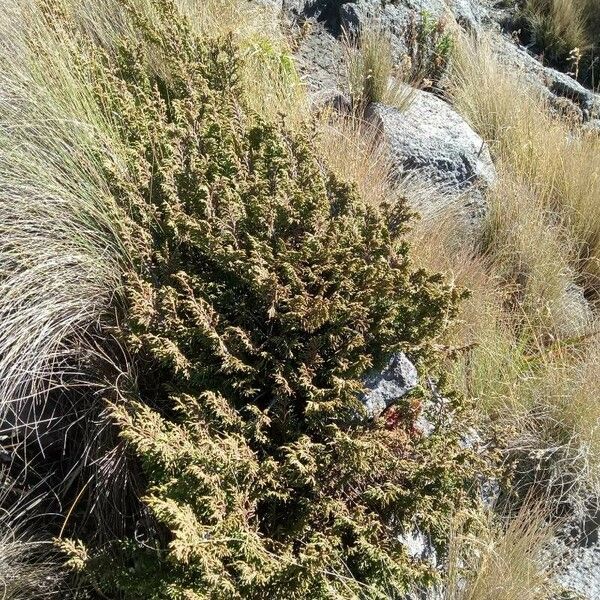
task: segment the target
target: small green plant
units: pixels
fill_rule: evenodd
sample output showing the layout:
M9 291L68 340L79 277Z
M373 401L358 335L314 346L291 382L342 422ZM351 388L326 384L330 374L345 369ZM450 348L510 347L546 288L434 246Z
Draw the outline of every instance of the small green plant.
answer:
M423 11L419 17L412 16L406 34L406 42L408 51L407 58L407 65L405 71L405 80L409 81L414 85L428 89L435 87L447 68L453 47L453 38L447 27L446 22L443 18L439 19L434 18L429 12Z

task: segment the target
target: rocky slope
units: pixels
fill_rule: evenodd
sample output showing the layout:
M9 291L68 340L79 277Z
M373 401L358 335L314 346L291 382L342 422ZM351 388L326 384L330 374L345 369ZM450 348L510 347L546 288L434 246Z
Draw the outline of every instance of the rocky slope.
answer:
M526 48L518 44L510 32L511 19L514 15L504 2L468 0L356 0L349 2L338 0L265 0L277 5L292 28L303 31L296 51L298 64L314 102L318 104L329 103L341 110L349 104L344 85L342 31L357 32L375 19L390 33L396 60L410 51L407 37L411 24L427 15L453 23L476 36L489 35L495 51L507 69L521 73L533 90L548 101L553 110L583 123L587 128L594 129L600 126L600 96L580 84L571 76L544 65ZM432 196L433 200L414 202L418 211L434 214L453 205L461 209L456 213L472 224L484 214L486 209L486 191L495 181L495 168L486 144L447 100L442 80L439 87L431 91L415 90L411 105L405 110L379 104L370 106L365 116L377 126L383 144L388 147L398 177L412 177L437 187L442 192ZM559 531L551 550L556 579L565 591L565 596L594 600L600 597L600 512L598 500L591 498L586 508L567 511L566 524ZM415 385L417 374L405 358L399 356L386 372L370 381L371 391L365 399L372 411L380 411ZM406 542L409 550L432 555L426 541L417 534ZM430 598L437 595L430 590L422 596Z

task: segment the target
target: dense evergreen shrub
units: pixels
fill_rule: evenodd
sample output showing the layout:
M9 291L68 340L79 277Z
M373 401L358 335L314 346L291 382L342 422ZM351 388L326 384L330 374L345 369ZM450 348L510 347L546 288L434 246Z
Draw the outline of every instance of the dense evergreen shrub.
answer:
M471 506L476 458L461 446L458 434L442 425L428 437L415 425L423 398L412 397L381 419L368 419L359 399L365 372L381 366L393 351L404 350L426 369L434 369L431 342L454 315L459 293L437 276L412 268L402 236L410 214L403 203L380 207L366 206L349 183L337 180L313 152L310 127L293 134L282 124L268 124L245 109L244 92L238 85L238 56L231 40L208 41L195 36L171 0L155 0L152 21L127 1L139 30L139 43L100 50L82 37L81 75L94 84L97 98L127 148L126 170L107 166L106 175L123 210L123 229L132 257L132 267L124 276L122 294L105 332L130 356L132 377L114 382L115 394L108 401L116 423L148 480L144 501L156 525L137 524L130 537L99 549L77 542L64 543L75 565L104 596L136 599L401 598L407 587L435 577L428 562L410 558L400 536L416 523L440 547L452 510ZM68 17L50 7L47 18L59 21Z

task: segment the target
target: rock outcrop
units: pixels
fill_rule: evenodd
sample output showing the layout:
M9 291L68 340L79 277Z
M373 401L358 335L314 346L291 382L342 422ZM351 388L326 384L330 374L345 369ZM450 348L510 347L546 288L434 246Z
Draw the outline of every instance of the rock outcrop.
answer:
M363 402L370 416L378 416L388 407L404 396L417 386L418 380L417 370L404 353L399 353L392 356L387 366L382 372L374 374L365 381L366 391L363 398Z
M574 516L567 520L566 524L560 529L550 548L556 581L567 593L574 594L576 598L588 600L597 600L600 596L600 498L594 498Z
M525 48L503 35L492 35L493 49L502 63L509 69L520 74L526 82L544 98L548 101L549 105L559 113L569 112L583 122L589 121L600 117L600 95L593 92L582 85L572 77L553 68L544 65L539 61Z
M380 127L399 171L416 171L425 178L442 186L462 190L475 185L490 185L495 179L495 169L485 142L451 106L431 93L415 90L412 101L407 109L401 110L375 103L369 108L368 117Z
M387 145L398 175L401 177L409 173L425 182L433 183L443 193L435 195L434 200L445 199L448 203L460 198L465 215L470 219L477 219L485 212L486 204L482 191L494 182L496 173L488 148L484 141L450 105L431 93L415 90L409 107L403 111L376 103L369 108L368 117L381 131ZM426 214L443 207L423 204L415 207ZM425 202L431 202L432 198L427 198Z

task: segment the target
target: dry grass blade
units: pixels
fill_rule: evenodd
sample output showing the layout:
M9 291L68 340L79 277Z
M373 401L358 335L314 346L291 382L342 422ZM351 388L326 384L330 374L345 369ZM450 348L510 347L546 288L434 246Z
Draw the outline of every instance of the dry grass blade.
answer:
M376 127L354 114L345 115L332 111L326 111L318 121L318 136L316 140L321 155L327 164L340 179L354 183L361 197L372 206L377 206L386 201L394 201L398 196L398 191L392 172L392 164L387 150Z
M554 532L553 526L548 525L546 511L538 505L528 503L523 506L517 515L511 518L504 529L490 522L484 524L482 530L476 538L464 535L457 531L452 539L448 580L444 595L444 600L549 600L552 596L551 576L549 567L546 563L545 552Z
M470 121L476 131L490 143L496 160L511 172L513 178L529 189L542 209L550 214L568 237L572 239L575 251L573 267L582 274L589 289L597 289L600 273L600 146L600 135L587 133L577 126L551 114L546 102L520 77L503 69L494 55L490 43L486 40L475 42L462 39L455 62L453 98L458 108Z
M65 573L61 571L60 563L50 543L42 541L33 534L36 523L28 521L39 505L43 505L46 501L43 496L38 496L34 492L24 493L17 490L15 484L7 476L6 472L0 469L0 543L0 597L4 600L32 600L33 598L43 600L60 597L64 592Z
M108 184L101 176L103 161L109 160L119 169L119 146L110 143L112 137L110 125L104 121L86 83L78 80L68 41L59 40L33 19L24 1L20 11L2 12L0 27L3 44L0 48L0 206L0 321L3 333L0 343L0 419L9 411L19 414L22 402L31 405L42 400L49 389L61 385L67 375L66 358L79 351L77 340L101 317L119 283L121 267L129 255L118 230L119 213L109 193ZM32 61L32 39L38 44L39 55ZM20 26L25 18L29 19L29 29Z
M396 68L389 34L376 23L370 23L357 34L345 33L344 38L346 76L348 91L357 112L364 111L370 103L377 102L389 105L404 111L410 105L415 91L411 87L402 82L403 76L402 72Z

